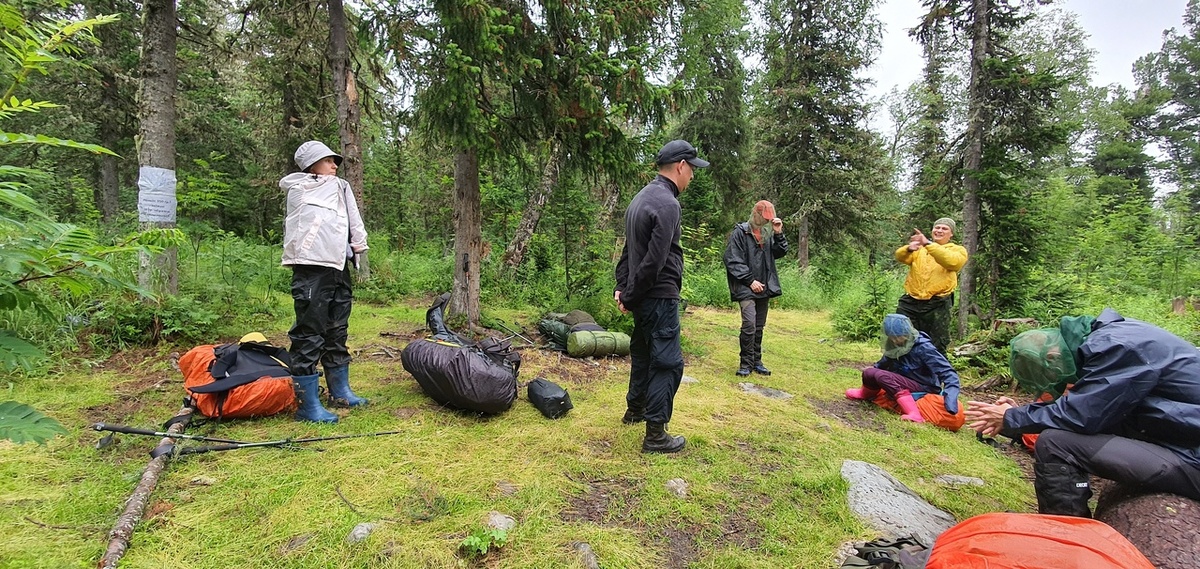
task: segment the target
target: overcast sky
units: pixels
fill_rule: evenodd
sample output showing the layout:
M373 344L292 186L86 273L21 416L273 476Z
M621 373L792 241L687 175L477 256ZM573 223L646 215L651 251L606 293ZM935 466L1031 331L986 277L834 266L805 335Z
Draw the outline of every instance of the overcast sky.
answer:
M1074 12L1079 15L1079 22L1089 35L1089 46L1096 52L1093 84L1104 85L1119 83L1134 88L1132 66L1135 60L1146 54L1160 49L1163 30L1181 27L1187 0L1058 0L1049 5ZM883 48L874 66L867 73L876 83L871 92L872 97L879 97L897 86L902 89L919 78L923 63L919 47L906 32L918 23L922 10L919 0L884 0L879 15L884 25Z

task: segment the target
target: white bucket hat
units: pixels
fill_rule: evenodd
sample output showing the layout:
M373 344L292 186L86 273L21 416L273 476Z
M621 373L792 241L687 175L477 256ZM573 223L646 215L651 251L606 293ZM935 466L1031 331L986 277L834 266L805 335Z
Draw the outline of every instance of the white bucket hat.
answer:
M342 156L332 151L328 146L321 142L316 140L303 143L296 151L294 157L295 164L303 171L306 171L314 164L324 158L330 156L334 157L335 163L340 166L343 160Z

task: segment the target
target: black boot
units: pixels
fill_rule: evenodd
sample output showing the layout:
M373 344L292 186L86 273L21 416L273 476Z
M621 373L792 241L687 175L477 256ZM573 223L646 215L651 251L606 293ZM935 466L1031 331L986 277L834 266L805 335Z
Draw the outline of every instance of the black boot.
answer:
M643 412L643 408L636 408L632 406L627 406L627 409L622 419L622 424L631 425L644 421Z
M737 376L742 377L749 376L755 359L753 344L754 339L752 335L744 333L739 333L739 367L736 373Z
M672 453L677 452L683 449L686 443L684 436L672 436L665 431L666 424L652 423L646 423L646 433L642 448L642 452L647 453Z
M1038 502L1038 512L1044 514L1065 515L1089 518L1091 517L1088 501L1092 494L1087 473L1065 463L1035 463L1035 491Z
M755 373L767 376L771 375L771 371L762 364L762 346L763 330L757 330L753 339L753 345L754 357L753 362L755 362L752 368Z

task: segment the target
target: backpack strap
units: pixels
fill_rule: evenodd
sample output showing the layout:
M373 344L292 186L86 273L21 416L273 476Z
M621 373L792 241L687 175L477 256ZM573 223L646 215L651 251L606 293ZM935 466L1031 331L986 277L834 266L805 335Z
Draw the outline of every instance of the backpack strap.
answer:
M290 359L286 351L282 348L265 344L249 342L239 344L235 343L218 346L213 350L216 356L210 368L210 374L215 378L212 383L188 389L193 393L214 393L225 392L263 377L284 377L290 375Z
M483 353L497 363L502 364L512 369L514 374L518 374L521 363L521 355L512 349L511 342L490 337L482 340L475 346L483 352Z

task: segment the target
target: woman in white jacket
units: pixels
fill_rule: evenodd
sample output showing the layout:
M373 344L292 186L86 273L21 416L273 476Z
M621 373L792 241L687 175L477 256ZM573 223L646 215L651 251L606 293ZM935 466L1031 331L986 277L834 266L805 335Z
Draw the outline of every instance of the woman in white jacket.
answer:
M337 422L338 416L324 408L319 400L317 362L323 364L332 405L351 407L365 405L368 400L356 396L349 388L349 365L351 358L346 345L353 296L350 270L356 255L368 249L366 232L350 184L335 175L343 158L318 141L310 141L300 145L295 154L295 162L302 172L290 174L280 180L280 187L287 192L287 198L282 265L292 267L293 273L291 288L296 316L295 325L289 330L291 366L294 387L300 405L295 419L318 422Z

